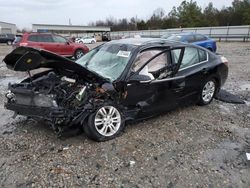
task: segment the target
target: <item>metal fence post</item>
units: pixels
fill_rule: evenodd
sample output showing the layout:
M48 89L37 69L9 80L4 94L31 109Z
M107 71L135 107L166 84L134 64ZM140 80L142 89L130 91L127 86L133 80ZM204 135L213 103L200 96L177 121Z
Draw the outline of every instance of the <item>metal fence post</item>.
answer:
M249 25L248 33L246 41L248 41L248 40L250 36L250 27Z
M229 25L227 28L226 41L227 42L228 41L229 29Z
M212 30L212 26L211 28L210 26L209 37L211 37Z

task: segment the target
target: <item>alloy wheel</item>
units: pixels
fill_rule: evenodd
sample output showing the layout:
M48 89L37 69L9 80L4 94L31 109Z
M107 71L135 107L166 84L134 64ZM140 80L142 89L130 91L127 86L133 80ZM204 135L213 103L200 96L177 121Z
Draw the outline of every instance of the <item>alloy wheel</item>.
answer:
M84 54L82 50L78 50L76 53L76 57L77 59L81 58Z
M205 85L202 91L202 98L204 102L209 103L212 99L214 95L215 91L215 86L216 88L214 81L208 81Z
M99 134L106 137L113 136L119 129L121 125L121 117L120 113L115 107L111 106L104 106L98 110L95 116L94 123L95 127Z

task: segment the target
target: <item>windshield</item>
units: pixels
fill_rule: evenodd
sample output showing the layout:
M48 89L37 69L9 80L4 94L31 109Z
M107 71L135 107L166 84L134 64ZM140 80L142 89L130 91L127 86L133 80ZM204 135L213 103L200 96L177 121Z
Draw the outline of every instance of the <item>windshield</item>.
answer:
M77 63L89 70L98 74L103 77L108 79L111 81L113 81L120 77L120 76L124 70L128 63L131 57L133 49L136 47L132 45L118 44L106 44L102 46L94 49L88 53L78 60L75 62Z

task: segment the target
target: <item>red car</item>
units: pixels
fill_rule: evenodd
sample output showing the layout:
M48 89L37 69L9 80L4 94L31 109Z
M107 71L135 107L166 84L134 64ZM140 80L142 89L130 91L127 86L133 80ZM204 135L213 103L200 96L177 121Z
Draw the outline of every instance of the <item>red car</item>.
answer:
M42 49L56 53L56 54L68 57L75 57L75 59L78 59L88 52L89 52L89 48L86 45L82 44L78 44L68 40L60 35L44 33L37 33L33 32L35 33L26 33L19 37L16 37L15 42L14 40L13 47L15 48L21 46L25 46Z

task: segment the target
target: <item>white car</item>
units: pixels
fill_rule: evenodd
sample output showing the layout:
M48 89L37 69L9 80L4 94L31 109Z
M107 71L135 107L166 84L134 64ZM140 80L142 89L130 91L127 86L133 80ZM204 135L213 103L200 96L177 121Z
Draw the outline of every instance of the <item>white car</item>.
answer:
M96 43L96 39L93 37L86 37L82 38L76 39L76 43L92 44Z

